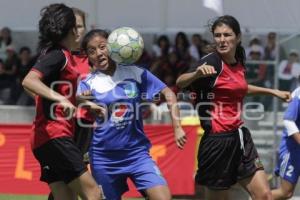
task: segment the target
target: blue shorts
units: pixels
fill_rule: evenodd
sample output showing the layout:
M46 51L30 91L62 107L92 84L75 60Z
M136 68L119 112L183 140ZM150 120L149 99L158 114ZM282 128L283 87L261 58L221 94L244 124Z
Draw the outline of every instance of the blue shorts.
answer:
M283 179L295 185L297 184L298 178L300 174L300 162L299 151L290 151L286 150L279 153L279 160L277 166L275 170L275 174L279 176Z
M148 152L141 152L136 155L130 157L122 155L123 156L110 154L113 157L109 160L106 158L98 160L98 156L91 159L91 165L92 173L97 182L99 186L101 186L104 193L105 198L108 200L121 200L122 194L128 191L127 179L130 178L135 185L138 190L143 194L144 190L160 185L167 185L166 181L162 175L158 167L154 161L153 161Z

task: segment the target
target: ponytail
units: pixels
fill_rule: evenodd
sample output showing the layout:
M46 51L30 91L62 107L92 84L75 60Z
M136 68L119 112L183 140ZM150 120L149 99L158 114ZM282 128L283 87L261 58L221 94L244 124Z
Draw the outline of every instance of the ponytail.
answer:
M237 45L236 50L235 57L237 61L239 61L242 65L246 65L245 64L246 57L245 50L241 44L241 42Z
M46 49L59 45L59 44L68 34L71 29L76 27L76 19L72 9L68 7L63 4L51 4L41 10L41 18L39 21L39 42L38 51L40 52Z

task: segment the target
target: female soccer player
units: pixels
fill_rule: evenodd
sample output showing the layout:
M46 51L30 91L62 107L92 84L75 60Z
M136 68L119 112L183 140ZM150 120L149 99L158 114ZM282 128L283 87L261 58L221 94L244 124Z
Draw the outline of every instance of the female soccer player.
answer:
M94 119L93 118L87 109L77 108L75 116L75 125L74 140L76 144L84 156L84 162L88 164L88 157L87 153L92 134L92 127ZM81 10L73 7L72 9L74 13L76 20L76 24L77 34L76 43L77 45L75 50L72 50L72 54L74 59L76 68L80 74L80 79L85 78L90 71L90 66L89 66L87 57L81 49L80 44L84 35L86 31L86 17L85 12ZM47 200L53 200L54 198L51 192Z
M94 119L87 109L79 108L81 109L77 109L76 116L75 130L74 137L75 142L81 151L84 155L88 152L89 144L92 136ZM79 36L76 41L78 45L75 51L72 51L72 54L76 63L76 67L80 74L80 79L84 79L91 71L87 56L82 50L80 45L86 30L85 13L81 10L77 8L72 8L76 18L76 25L78 36ZM85 158L85 162L88 162L87 157L86 155Z
M300 115L299 111L300 109L300 87L299 87L293 91L292 96L292 100L289 104L285 113L284 118L284 126L285 126L279 148L279 158L278 165L275 171L276 175L280 176L281 183L279 188L272 190L272 193L274 200L279 200L288 199L292 198L292 197L300 175L300 129Z
M82 43L82 47L87 53L89 60L95 71L89 75L86 79L80 82L77 94L80 95L86 91L90 91L95 103L106 108L108 114L103 118L96 118L97 126L94 131L93 137L89 153L92 173L98 184L102 186L105 197L110 200L121 200L122 194L128 190L127 181L127 177L133 181L140 192L151 200L170 200L171 196L168 186L159 169L148 153L151 145L144 132L141 115L141 102L144 100L151 100L156 94L160 93L165 97L170 108L176 142L179 148L183 148L186 141L185 134L180 124L178 107L171 105L176 105L176 98L173 92L163 83L148 71L134 65L128 66L122 66L115 64L108 56L107 41L108 33L102 30L91 30L85 37Z
M205 131L204 136L199 147L198 158L198 168L196 178L198 184L207 186L208 190L208 199L217 199L219 200L228 199L228 195L227 191L231 186L237 182L251 195L252 199L270 199L272 198L264 170L252 140L251 135L248 129L240 126L243 124L240 116L242 109L243 98L248 94L270 94L285 100L290 100L290 94L287 92L248 85L245 79L245 66L244 68L245 54L244 50L241 44L241 31L238 21L232 16L225 15L216 19L212 25L211 29L216 45L216 51L201 59L202 64L195 69L191 69L192 72L181 75L177 81L177 85L182 88L190 86L197 95L196 105L201 122L201 124Z
M82 199L89 200L100 200L100 190L96 182L88 172L83 160L82 154L73 141L74 125L74 120L72 117L75 110L75 96L79 74L76 68L73 56L70 51L78 46L77 41L79 36L76 27L76 20L72 9L62 4L52 4L41 10L41 18L39 22L39 46L40 56L32 69L28 74L23 81L24 88L30 92L36 95L36 117L33 127L34 133L31 141L34 155L41 165L41 181L47 182L55 199L74 200L77 193Z

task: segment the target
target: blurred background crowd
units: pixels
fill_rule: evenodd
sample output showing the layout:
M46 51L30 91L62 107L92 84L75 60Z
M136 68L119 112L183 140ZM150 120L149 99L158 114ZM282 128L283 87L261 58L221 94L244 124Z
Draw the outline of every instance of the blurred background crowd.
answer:
M185 72L191 67L197 65L200 59L204 56L213 51L213 45L210 40L198 33L192 34L187 34L184 32L179 32L174 35L160 34L154 34L150 42L146 43L144 52L137 64L148 69L174 90L175 93L179 92L175 84L177 77L181 74ZM248 41L243 43L246 53L247 60L246 67L246 75L248 83L260 86L271 87L276 87L283 90L291 91L297 87L298 83L298 77L300 73L299 54L298 50L294 49L290 49L286 52L278 43L278 35L274 32L270 32L266 35L248 35ZM28 46L16 46L15 43L19 44L18 38L12 38L13 32L9 27L3 27L0 32L0 105L18 105L29 106L34 105L34 100L25 93L21 85L22 80L34 64L37 56L36 51ZM248 98L248 101L262 102L266 110L272 109L272 97L256 97L256 99Z

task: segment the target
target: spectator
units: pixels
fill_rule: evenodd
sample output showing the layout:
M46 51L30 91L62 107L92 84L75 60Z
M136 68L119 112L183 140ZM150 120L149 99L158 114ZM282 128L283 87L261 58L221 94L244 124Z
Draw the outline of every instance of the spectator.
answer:
M152 55L154 59L161 57L167 57L168 55L172 50L168 36L164 35L161 35L158 39L156 45L155 43L152 47Z
M8 102L8 98L10 95L10 88L6 86L8 85L7 83L8 79L7 81L4 74L5 68L4 63L2 59L0 59L0 105L5 104Z
M0 33L0 59L5 60L6 58L6 48L10 45L12 45L12 42L11 31L8 27L4 27L4 29L3 27Z
M9 104L15 104L18 94L16 90L15 91L17 84L17 70L18 56L15 49L13 45L9 45L6 49L6 53L7 57L4 63L4 64L6 68L6 73L8 77L8 78L11 82L11 86L10 84L11 89L11 93L10 100Z
M192 42L189 48L189 53L194 61L198 62L202 56L203 54L202 50L203 46L203 43L202 38L200 34L193 34L192 38Z
M174 50L177 55L179 59L180 60L184 61L188 63L190 62L191 58L190 54L189 53L189 47L190 45L186 35L184 32L178 32L175 38L175 46Z
M249 58L249 54L251 50L251 48L253 45L257 45L259 47L259 51L260 51L262 57L264 57L264 49L262 45L261 41L257 36L253 36L250 41L248 46L245 51L246 51L246 57Z
M22 47L19 52L19 59L17 63L17 71L18 69L17 78L17 89L18 93L16 105L32 105L35 103L34 102L33 98L29 96L27 92L25 92L21 84L24 78L30 70L32 66L33 63L32 62L31 52L30 48L25 46L26 47Z
M276 33L274 32L270 32L267 37L267 43L264 49L264 59L267 60L275 60L276 54Z
M279 65L278 73L279 81L279 89L284 90L292 90L292 84L295 79L300 73L299 56L299 52L296 50L294 49L290 51L290 52L287 60L282 60Z
M249 84L253 84L259 86L265 86L265 81L267 69L267 65L263 64L252 63L251 62L246 65L246 78ZM249 60L252 61L260 61L262 58L261 49L259 45L252 45L250 50L249 53Z
M2 67L0 71L0 87L3 93L1 93L1 97L3 105L4 104L13 104L14 102L14 98L16 93L13 93L13 91L16 92L12 89L16 87L16 79L17 65L16 67L17 60L17 56L15 52L14 47L10 45L11 46L7 46L6 51L7 58L3 63Z

